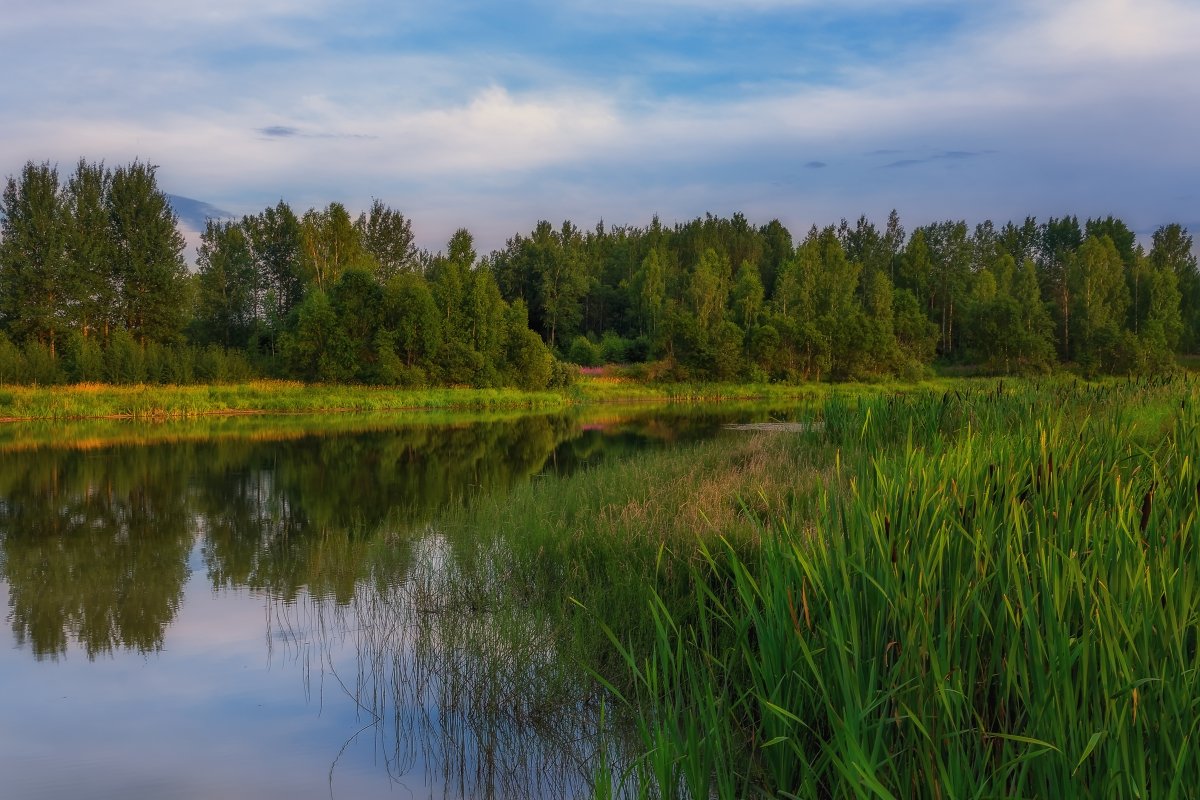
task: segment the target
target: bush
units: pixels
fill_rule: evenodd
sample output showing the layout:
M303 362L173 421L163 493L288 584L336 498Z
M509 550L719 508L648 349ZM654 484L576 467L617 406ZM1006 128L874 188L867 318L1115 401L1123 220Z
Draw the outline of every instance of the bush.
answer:
M153 342L146 345L143 350L145 363L145 380L150 383L183 385L192 382L194 378L195 350L190 347L166 346Z
M600 348L583 335L579 335L570 344L567 354L567 360L581 366L597 366L601 363L602 355Z
M554 360L551 365L550 378L548 385L551 388L565 388L575 385L578 381L579 375L579 371L576 365L558 360Z
M49 347L31 339L26 344L23 350L24 370L24 381L30 383L41 385L52 385L64 382L64 376L58 360L51 352Z
M510 337L508 352L508 383L522 389L533 390L544 389L552 381L554 359L538 335L527 328L518 328L513 331Z
M0 333L0 384L14 384L24 382L24 360L20 351L5 334Z
M624 338L612 331L607 331L602 336L600 346L601 358L604 363L624 363L629 359L628 352L632 343L629 339Z
M217 383L228 382L230 378L224 351L216 345L210 345L199 352L196 367L196 375L203 382Z
M103 353L99 343L95 337L85 337L80 331L74 331L67 338L63 345L61 353L63 370L68 381L77 383L84 382L98 382L103 380Z
M632 363L643 363L649 361L654 355L652 343L648 336L643 335L631 340L628 340L626 350L626 361Z
M135 384L144 382L146 377L146 366L143 352L130 333L122 328L111 332L103 357L104 378L107 382L115 384Z

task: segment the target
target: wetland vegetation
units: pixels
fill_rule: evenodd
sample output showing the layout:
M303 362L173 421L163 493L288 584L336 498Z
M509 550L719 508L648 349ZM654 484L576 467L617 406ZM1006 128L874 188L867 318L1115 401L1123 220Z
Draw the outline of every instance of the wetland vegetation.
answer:
M742 440L703 443L520 486L502 504L476 503L461 523L506 539L504 567L491 560L484 584L534 606L558 601L567 645L610 691L610 713L626 722L625 762L605 764L598 790L649 797L1080 796L1185 797L1200 774L1194 741L1200 682L1200 570L1197 565L1200 439L1197 385L1186 381L993 385L988 389L827 399L812 409L808 434L741 434Z
M832 391L786 405L611 407L540 412L488 411L402 423L386 415L307 417L206 418L175 422L97 421L97 432L73 442L35 433L0 447L0 559L14 649L53 664L81 655L122 665L125 653L151 655L164 671L186 639L190 609L226 601L265 607L268 662L287 664L307 701L329 709L323 755L330 787L424 786L430 796L810 797L1089 796L1184 797L1200 775L1192 746L1200 686L1200 574L1196 555L1200 493L1200 385L1187 376L1157 380L964 382L916 391ZM739 431L722 425L772 421L787 425ZM37 697L48 672L25 687ZM213 787L185 770L176 779Z

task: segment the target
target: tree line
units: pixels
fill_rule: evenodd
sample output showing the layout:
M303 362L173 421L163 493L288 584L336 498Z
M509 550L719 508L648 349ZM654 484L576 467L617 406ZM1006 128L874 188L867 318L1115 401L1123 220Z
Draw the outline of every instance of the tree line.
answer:
M802 380L920 374L934 359L1000 373L1042 372L1066 362L1089 374L1147 372L1169 368L1177 352L1194 352L1200 344L1200 277L1190 235L1178 224L1158 228L1147 253L1125 223L1112 217L1082 221L1074 216L969 227L965 221L944 221L905 231L895 210L881 228L866 218L823 228L812 227L798 243L777 219L756 228L738 213L731 218L708 216L668 228L655 219L648 227L581 230L568 223L557 229L542 221L528 236L516 235L488 261L506 298L526 301L532 327L549 343L580 364L611 360L660 360L678 377Z
M355 218L339 202L298 215L285 201L239 220L209 220L201 237L195 272L188 272L174 211L156 184L155 167L138 162L113 169L81 160L64 182L52 165L29 163L5 184L0 220L0 381L190 382L263 376L407 386L448 385L544 387L573 374L561 364L647 363L646 373L673 379L798 381L922 375L935 359L1003 374L1047 371L1065 363L1087 374L1157 372L1172 367L1177 353L1200 349L1200 276L1190 234L1177 223L1155 230L1148 253L1121 219L1064 217L1003 223L937 222L906 232L894 210L881 228L866 218L811 230L798 242L778 219L756 227L740 214L662 225L581 228L544 222L481 258L468 231L461 228L437 254L416 248L410 219L379 201Z

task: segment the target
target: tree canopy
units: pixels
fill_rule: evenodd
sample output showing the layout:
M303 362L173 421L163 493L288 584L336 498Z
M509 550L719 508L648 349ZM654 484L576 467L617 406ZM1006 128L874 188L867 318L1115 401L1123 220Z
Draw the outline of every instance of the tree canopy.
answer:
M1065 363L1085 373L1137 373L1170 369L1177 353L1200 350L1200 278L1192 236L1178 223L1155 230L1148 253L1122 219L1061 217L992 223L944 220L906 230L895 210L881 227L865 217L794 236L778 219L757 227L744 216L707 216L667 227L657 217L644 227L539 223L527 234L517 233L498 251L480 256L470 231L460 228L439 253L418 250L409 218L377 199L356 218L339 202L298 213L283 201L240 219L209 220L199 240L194 273L185 267L177 218L157 183L156 167L136 161L113 169L81 159L65 180L53 164L31 162L5 183L0 210L0 380L45 382L92 380L213 380L252 375L407 386L448 385L543 387L564 371L554 368L555 358L583 363L656 361L655 373L680 379L799 381L921 375L934 360L999 373L1040 372Z

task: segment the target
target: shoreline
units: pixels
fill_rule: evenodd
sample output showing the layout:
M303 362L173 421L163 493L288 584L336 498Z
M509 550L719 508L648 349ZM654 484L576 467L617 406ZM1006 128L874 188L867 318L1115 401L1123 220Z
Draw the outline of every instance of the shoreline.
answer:
M813 400L837 391L849 394L949 389L977 382L993 382L994 378L938 378L916 382L773 384L671 384L615 383L584 378L577 384L560 389L531 392L513 389L483 389L465 388L399 389L370 386L303 384L287 381L262 380L230 384L168 385L135 385L83 384L42 387L0 385L0 425L96 420L171 421L213 417L307 414L339 415L372 412L401 413L407 412L515 410L544 411L592 405L617 405L643 402L700 404L739 401L787 402Z

